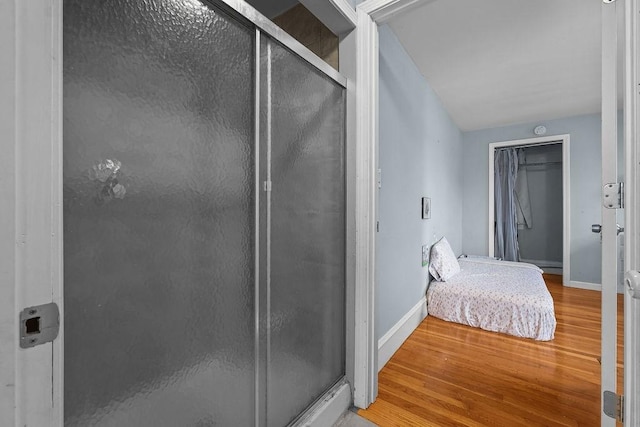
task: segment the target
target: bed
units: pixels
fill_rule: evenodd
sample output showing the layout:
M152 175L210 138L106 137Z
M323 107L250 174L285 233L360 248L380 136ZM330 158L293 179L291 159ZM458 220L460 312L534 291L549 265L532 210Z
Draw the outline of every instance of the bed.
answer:
M469 257L456 260L459 268L451 267L455 271L442 277L438 272L434 275L435 279L430 282L427 292L427 306L429 315L446 320L480 328L486 330L544 341L553 340L556 326L553 300L542 277L542 270L531 264L500 261L494 259Z

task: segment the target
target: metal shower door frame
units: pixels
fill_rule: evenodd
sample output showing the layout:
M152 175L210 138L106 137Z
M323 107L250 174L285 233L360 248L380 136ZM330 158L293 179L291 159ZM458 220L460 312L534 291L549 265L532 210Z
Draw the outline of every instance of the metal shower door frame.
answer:
M224 10L237 14L253 25L261 32L276 40L308 63L333 80L345 89L347 85L346 78L294 38L264 16L243 0L205 0L211 4Z
M0 72L3 90L8 94L0 104L5 117L0 124L9 141L3 154L4 177L0 182L0 192L6 202L0 211L8 225L6 231L8 244L1 247L5 259L0 262L0 277L13 285L2 291L0 324L17 332L14 337L3 337L0 349L0 380L7 385L0 393L0 425L63 425L64 367L64 324L62 179L63 59L63 0L36 1L2 0L0 6L3 38L0 42L0 48L7 56L7 67ZM347 79L242 0L206 0L256 28L256 42L263 33L276 40L343 88L347 88ZM51 302L57 303L60 310L60 334L54 342L25 350L19 348L17 337L19 328L18 315L21 308Z

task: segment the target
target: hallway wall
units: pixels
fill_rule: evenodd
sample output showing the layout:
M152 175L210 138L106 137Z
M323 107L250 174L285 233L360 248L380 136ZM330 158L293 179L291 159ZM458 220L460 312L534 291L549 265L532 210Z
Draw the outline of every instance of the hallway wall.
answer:
M383 25L380 29L380 105L379 166L383 185L379 191L379 229L377 245L376 330L379 339L425 296L429 270L421 265L421 247L445 235L458 255L462 247L462 236L461 232L463 187L461 166L462 134L424 78L420 73L389 27ZM430 197L432 204L431 219L421 219L421 197Z

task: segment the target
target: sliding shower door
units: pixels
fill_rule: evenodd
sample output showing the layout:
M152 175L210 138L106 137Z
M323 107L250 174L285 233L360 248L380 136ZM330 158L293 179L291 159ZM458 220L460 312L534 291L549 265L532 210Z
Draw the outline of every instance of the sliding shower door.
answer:
M345 260L344 88L230 8L196 0L64 0L64 410L65 426L286 426L345 374Z
M265 132L269 188L269 234L270 262L268 294L269 306L267 334L267 417L269 426L284 426L344 375L345 346L345 258L344 89L270 38L262 43L262 85L261 103L269 121Z
M254 238L255 234L254 107L254 31L197 1L64 0L64 153L65 425L172 426L252 425L254 416Z

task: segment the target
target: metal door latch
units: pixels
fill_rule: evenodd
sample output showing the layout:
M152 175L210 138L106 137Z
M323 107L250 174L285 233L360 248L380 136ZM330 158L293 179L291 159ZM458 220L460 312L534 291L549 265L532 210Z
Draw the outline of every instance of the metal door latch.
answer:
M591 229L592 232L597 234L602 232L602 226L599 224L592 224ZM618 235L624 232L624 227L623 227L618 224L616 224L617 233Z
M58 336L60 322L59 317L59 310L57 304L52 303L25 308L20 314L20 348L27 348L53 341Z
M608 209L619 209L624 208L624 183L620 182L621 183L609 183L604 185L603 190L603 206Z

